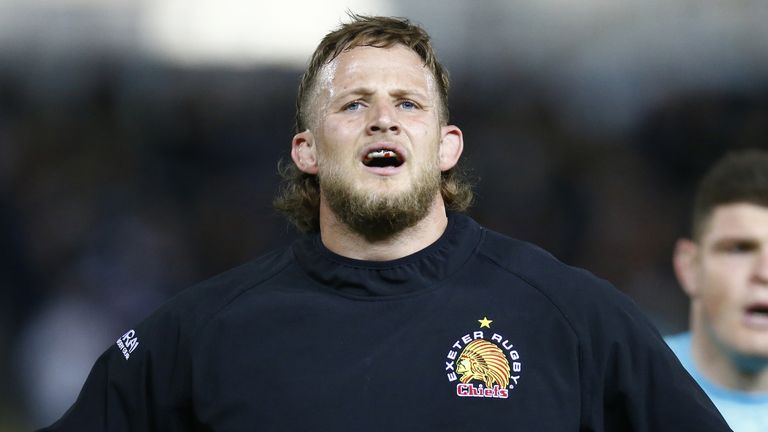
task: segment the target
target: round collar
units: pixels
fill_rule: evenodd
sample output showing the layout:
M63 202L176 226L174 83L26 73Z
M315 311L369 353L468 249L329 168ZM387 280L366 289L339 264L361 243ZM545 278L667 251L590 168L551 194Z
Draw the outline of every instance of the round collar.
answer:
M349 297L373 299L409 295L433 289L442 281L460 268L463 263L475 252L481 238L483 228L469 217L458 214L449 213L446 230L437 241L415 253L392 261L368 261L349 258L336 254L325 247L318 234L302 238L294 243L293 252L299 264L309 277L323 286Z

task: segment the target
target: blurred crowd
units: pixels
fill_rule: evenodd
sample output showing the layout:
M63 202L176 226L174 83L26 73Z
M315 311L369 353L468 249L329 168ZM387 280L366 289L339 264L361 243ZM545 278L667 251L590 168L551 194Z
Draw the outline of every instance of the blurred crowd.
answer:
M0 431L28 430L54 421L72 402L93 362L119 335L179 290L290 241L297 235L270 206L279 181L277 160L287 157L293 130L294 95L300 71L286 68L179 68L158 63L101 58L39 67L22 63L0 67L0 389ZM687 301L672 277L670 258L675 237L685 234L693 184L711 162L728 150L768 145L768 81L759 90L673 93L621 131L575 128L560 117L556 98L533 76L512 75L474 81L466 72L453 83L451 120L465 131L465 167L476 180L477 200L470 214L490 228L541 245L566 263L584 267L607 279L636 300L665 334L686 327Z

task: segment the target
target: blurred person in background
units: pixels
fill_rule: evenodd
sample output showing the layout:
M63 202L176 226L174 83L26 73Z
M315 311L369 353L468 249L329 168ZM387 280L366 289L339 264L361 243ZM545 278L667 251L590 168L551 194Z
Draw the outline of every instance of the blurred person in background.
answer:
M287 182L274 204L306 235L289 247L271 253L184 291L139 325L124 332L96 362L75 405L47 431L152 430L173 431L254 430L471 430L492 429L541 430L728 431L715 407L682 367L638 308L612 286L586 272L565 265L537 247L485 229L461 212L471 203L472 190L456 168L463 149L463 131L448 122L448 75L436 58L425 30L404 19L351 15L351 21L326 36L316 50L301 81L297 103L297 131L290 150L293 163L282 169Z
M727 155L704 176L698 187L693 210L691 239L678 239L674 255L674 267L680 283L691 300L689 332L668 337L667 341L691 374L708 394L733 429L738 432L768 431L768 151L747 150Z

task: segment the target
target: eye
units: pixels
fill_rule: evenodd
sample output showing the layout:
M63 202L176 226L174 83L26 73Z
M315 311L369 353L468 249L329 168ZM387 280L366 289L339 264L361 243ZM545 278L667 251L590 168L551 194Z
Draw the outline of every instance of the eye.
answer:
M752 242L744 241L742 242L737 242L732 245L729 249L730 252L737 253L743 253L750 252L756 249L756 245Z
M734 240L730 241L726 241L719 245L718 249L726 253L733 254L740 254L749 253L755 251L759 246L755 241L745 240Z
M415 110L419 108L419 106L414 102L410 100L404 100L399 103L400 107L406 110Z
M360 110L363 106L362 102L358 100L345 104L342 109L345 111L356 111Z

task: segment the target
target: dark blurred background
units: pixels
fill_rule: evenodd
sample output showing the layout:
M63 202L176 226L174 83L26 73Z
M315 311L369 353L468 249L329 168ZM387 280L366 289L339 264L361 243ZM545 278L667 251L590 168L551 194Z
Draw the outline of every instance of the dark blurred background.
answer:
M346 8L362 13L408 16L431 31L439 54L453 74L452 121L465 131L465 164L479 180L476 203L470 214L488 227L543 246L565 262L590 269L635 299L664 333L683 330L687 321L687 302L673 278L670 261L675 238L686 234L692 191L699 175L720 155L739 148L768 146L768 6L764 1L679 1L535 0L473 2L382 0L326 2L218 0L0 0L0 432L29 430L53 422L72 403L93 362L119 335L180 289L292 241L296 234L270 207L278 183L277 160L287 156L292 135L295 89L304 64L323 34L341 22Z

